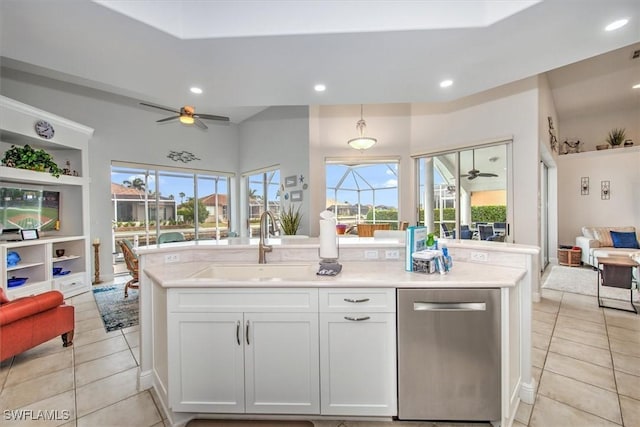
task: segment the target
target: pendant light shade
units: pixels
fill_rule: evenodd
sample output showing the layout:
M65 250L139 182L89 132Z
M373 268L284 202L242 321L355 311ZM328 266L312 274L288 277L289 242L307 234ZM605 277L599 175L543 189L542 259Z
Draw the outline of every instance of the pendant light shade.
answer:
M359 150L366 150L370 148L378 142L375 138L364 136L364 130L366 127L366 123L363 117L363 106L361 103L361 119L357 122L356 126L359 136L355 138L349 140L348 143L352 148Z

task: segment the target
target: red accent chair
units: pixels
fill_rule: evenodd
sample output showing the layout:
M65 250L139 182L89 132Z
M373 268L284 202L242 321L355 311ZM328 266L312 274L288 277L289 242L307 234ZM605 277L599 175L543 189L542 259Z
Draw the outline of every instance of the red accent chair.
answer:
M64 304L63 294L57 290L49 291L38 295L19 298L9 301L0 287L0 361L2 361L52 339L57 335L61 336L64 348L72 345L74 333L74 307Z

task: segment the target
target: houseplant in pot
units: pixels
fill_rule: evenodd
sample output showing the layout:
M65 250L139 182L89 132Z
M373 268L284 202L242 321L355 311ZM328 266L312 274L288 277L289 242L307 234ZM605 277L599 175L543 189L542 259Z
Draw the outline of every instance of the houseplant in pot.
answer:
M294 206L290 205L280 213L280 220L282 231L285 235L295 235L300 225L302 217L302 213L300 213L300 209L299 205L294 211Z
M620 147L623 142L624 142L625 136L625 130L624 128L620 129L616 128L609 132L607 139L607 143L608 143L614 148Z
M10 149L5 152L4 156L1 160L2 164L8 167L33 170L42 172L49 171L55 178L59 177L62 171L54 161L52 156L48 153L41 149L35 149L28 145L21 147L12 145Z

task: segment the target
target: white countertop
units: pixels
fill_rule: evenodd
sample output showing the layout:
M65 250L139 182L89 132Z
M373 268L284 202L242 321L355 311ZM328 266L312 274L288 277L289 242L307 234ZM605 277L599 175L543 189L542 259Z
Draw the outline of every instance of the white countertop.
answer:
M136 249L138 254L156 253L195 249L206 249L253 248L257 247L259 239L254 238L239 237L221 240L205 240L178 242L145 246L141 246ZM440 245L445 244L450 248L460 248L475 249L485 251L493 251L531 254L536 256L539 252L539 248L534 246L510 243L467 240L439 239ZM347 236L348 237L338 236L339 247L348 248L368 247L373 248L377 247L381 248L406 247L403 239ZM290 236L286 237L267 239L266 243L275 248L300 249L319 248L319 237Z
M438 273L432 274L413 273L404 271L403 262L345 262L341 272L337 276L327 277L310 273L308 277L286 280L278 278L268 278L237 280L227 280L212 278L199 278L193 276L211 266L210 262L182 263L154 265L144 269L144 273L156 283L165 288L208 287L240 288L253 287L371 287L426 288L461 287L475 288L496 287L513 287L526 275L526 269L495 266L464 262L455 262L451 271L443 275ZM318 271L313 264L310 271Z

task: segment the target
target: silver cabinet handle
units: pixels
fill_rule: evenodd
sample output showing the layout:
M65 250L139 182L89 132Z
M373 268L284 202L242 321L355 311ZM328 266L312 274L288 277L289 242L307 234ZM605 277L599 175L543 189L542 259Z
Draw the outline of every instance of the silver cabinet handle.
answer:
M240 320L238 320L236 326L236 332L237 344L240 345L241 345L240 336L240 327L241 323Z
M345 320L354 321L362 321L369 320L370 318L369 316L359 317L355 317L345 316L344 318Z
M486 303L462 302L414 302L413 307L415 311L486 311Z
M353 303L360 303L367 302L371 299L368 298L358 299L344 298L345 303L346 302Z
M245 333L246 337L246 341L247 345L250 345L249 336L249 331L250 323L247 319L246 324L246 329Z

